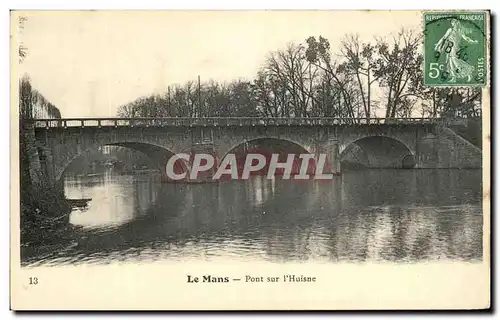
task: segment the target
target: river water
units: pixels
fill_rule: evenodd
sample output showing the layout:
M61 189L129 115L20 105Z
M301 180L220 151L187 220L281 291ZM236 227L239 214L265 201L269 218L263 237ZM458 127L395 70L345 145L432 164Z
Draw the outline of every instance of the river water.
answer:
M414 262L434 260L474 261L482 259L481 170L365 170L361 171L348 171L331 181L298 181L253 177L246 181L229 181L205 184L163 184L153 175L119 175L109 172L97 176L78 178L67 177L65 181L66 196L73 199L92 198L87 209L73 209L69 222L77 229L65 241L49 248L39 248L36 253L22 260L29 265L50 264L105 263L120 261L175 261L227 259L242 261L301 261L376 262L385 261Z

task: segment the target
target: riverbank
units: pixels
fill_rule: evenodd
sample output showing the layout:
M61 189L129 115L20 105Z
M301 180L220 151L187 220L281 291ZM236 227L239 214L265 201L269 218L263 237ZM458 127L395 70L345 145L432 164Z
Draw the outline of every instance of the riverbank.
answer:
M25 257L28 252L35 253L45 246L51 246L65 242L72 237L76 229L69 224L69 218L72 208L71 203L64 197L64 192L55 186L40 185L36 188L32 188L21 193L21 201L20 205L21 213L20 230L21 256Z

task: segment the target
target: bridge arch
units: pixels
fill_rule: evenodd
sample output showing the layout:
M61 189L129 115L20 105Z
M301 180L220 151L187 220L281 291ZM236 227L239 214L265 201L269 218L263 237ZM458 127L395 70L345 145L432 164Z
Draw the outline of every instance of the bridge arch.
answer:
M243 140L233 144L223 153L219 160L220 164L226 156L231 153L235 152L239 170L242 170L242 166L245 160L242 157L249 153L258 153L264 155L268 161L264 170L267 170L272 154L276 153L280 154L278 162L285 162L288 154L296 154L292 169L292 173L297 173L300 167L301 161L298 157L301 154L310 154L315 152L310 147L292 139L284 137L262 136L258 136ZM310 160L309 165L309 170L313 172L315 165L314 160ZM282 170L278 168L277 172L282 172ZM281 146L275 143L282 144Z
M90 150L96 150L100 147L107 146L116 146L123 147L138 151L144 154L158 164L158 166L163 177L165 172L165 166L167 162L175 153L171 150L159 145L148 142L124 141L117 141L119 142L100 143L96 143L89 146L75 148L70 154L66 154L60 162L55 164L56 167L55 174L56 181L60 181L63 177L70 164ZM177 166L176 170L186 171L189 175L189 164L179 160L176 163Z
M399 139L390 136L374 135L359 138L344 145L340 152L341 166L344 168L352 167L385 168L413 168L416 164L415 154L411 147Z
M292 139L283 137L266 136L262 136L254 137L247 139L242 140L244 141L239 141L230 145L222 154L221 152L220 160L224 159L228 154L235 151L239 147L243 146L247 143L250 143L258 141L266 140L286 142L291 146L295 147L303 153L314 153L312 148Z

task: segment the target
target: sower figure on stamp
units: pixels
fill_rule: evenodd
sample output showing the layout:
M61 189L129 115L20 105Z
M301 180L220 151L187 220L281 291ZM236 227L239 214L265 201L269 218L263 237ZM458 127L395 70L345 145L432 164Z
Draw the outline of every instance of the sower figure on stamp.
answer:
M434 49L441 54L444 53L446 56L446 67L450 78L449 82L456 82L456 78L461 79L467 78L467 82L471 81L474 70L474 67L465 61L460 56L460 43L464 40L469 43L478 43L478 41L470 38L466 35L469 30L461 25L461 23L456 19L451 19L451 26L435 45Z

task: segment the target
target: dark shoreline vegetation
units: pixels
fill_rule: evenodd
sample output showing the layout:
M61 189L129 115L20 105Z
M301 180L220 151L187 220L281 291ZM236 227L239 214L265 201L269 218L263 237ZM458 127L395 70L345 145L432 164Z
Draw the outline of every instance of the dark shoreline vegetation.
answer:
M52 246L59 243L74 230L69 223L69 216L71 209L63 194L53 187L37 188L36 192L25 191L21 201L21 257L26 256L27 251L29 252L31 248L38 248L46 246Z
M65 197L63 187L46 179L40 170L40 156L34 137L34 130L30 120L43 117L54 118L61 118L60 111L50 103L38 92L32 88L29 79L25 77L19 81L20 99L20 197L20 229L21 257L23 257L27 248L34 248L55 243L72 230L69 224L69 215L71 208ZM35 168L30 167L30 161L36 163Z
M322 37L309 37L301 44L291 43L286 48L270 52L254 79L220 83L212 80L207 82L193 81L169 87L162 93L155 93L135 100L119 107L117 116L122 117L332 117L367 118L382 114L387 118L420 116L425 117L450 117L481 118L481 90L477 88L436 88L423 86L423 75L420 67L423 60L420 50L423 35L413 30L400 30L397 34L371 41L362 41L355 35L348 35L343 38L336 52L332 52L329 41ZM61 112L30 85L30 79L26 76L19 80L20 137L21 255L56 243L78 229L68 224L71 206L65 198L63 185L50 183L39 170L43 155L36 144L32 119L61 118ZM154 167L152 161L137 151L115 146L112 153L115 161L126 164L125 172ZM96 162L111 161L103 158L103 153L100 149L75 161L75 168L85 172ZM455 128L458 134L480 147L481 143L480 122L474 124L472 132L461 128ZM30 57L25 48L19 48L20 62Z

